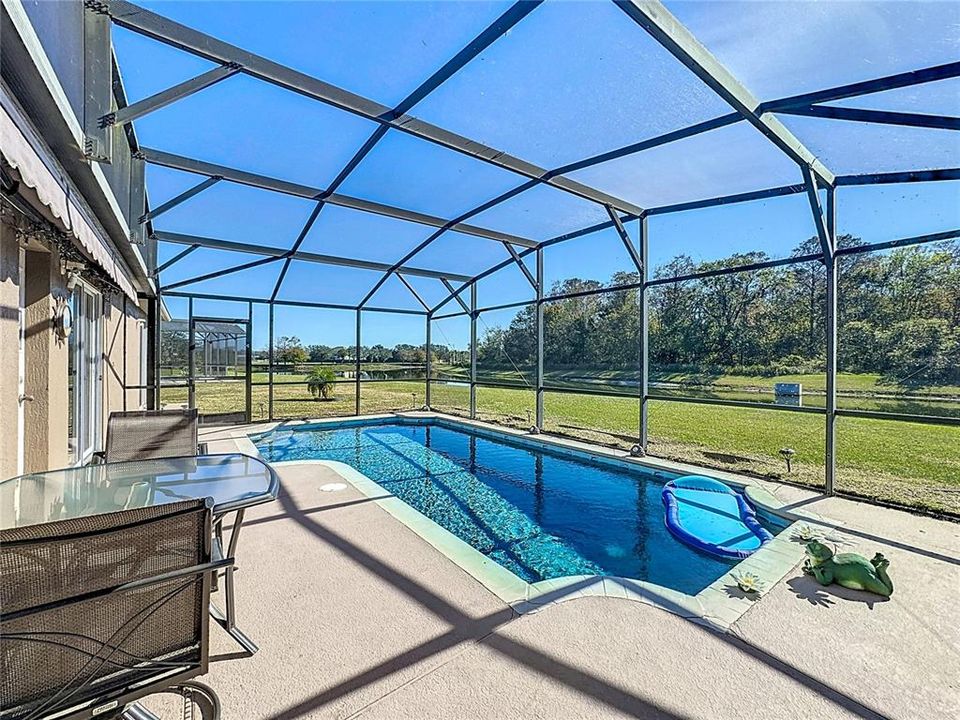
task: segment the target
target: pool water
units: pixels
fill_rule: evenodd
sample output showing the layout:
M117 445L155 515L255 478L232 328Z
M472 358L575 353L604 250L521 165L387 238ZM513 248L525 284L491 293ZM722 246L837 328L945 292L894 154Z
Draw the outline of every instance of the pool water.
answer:
M253 438L266 461L331 460L346 463L521 578L531 582L572 575L609 575L645 580L693 595L728 571L735 563L712 558L679 542L666 530L660 492L669 476L658 477L638 469L620 469L563 454L440 425L392 421L330 428L303 426L293 429L279 429Z

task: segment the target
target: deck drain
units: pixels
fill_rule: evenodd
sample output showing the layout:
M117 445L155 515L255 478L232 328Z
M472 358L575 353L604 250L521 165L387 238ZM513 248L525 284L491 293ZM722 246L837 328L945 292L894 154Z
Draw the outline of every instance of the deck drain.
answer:
M319 489L323 492L335 492L343 490L347 488L347 484L343 483L329 483L322 485Z

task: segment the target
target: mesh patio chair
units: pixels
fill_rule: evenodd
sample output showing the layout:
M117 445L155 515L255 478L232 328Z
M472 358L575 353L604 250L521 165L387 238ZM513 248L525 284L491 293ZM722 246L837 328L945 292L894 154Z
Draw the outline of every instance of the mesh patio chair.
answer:
M219 704L212 690L190 680L208 671L209 605L213 574L232 560L212 561L211 504L209 500L188 501L73 519L0 531L0 668L0 717L4 720L38 720L55 716L60 720L77 720L81 718L150 717L135 701L145 696L174 689L192 698L193 706L206 718L218 716Z
M109 416L105 452L95 454L95 461L110 463L194 456L207 453L206 443L198 444L198 410L193 409L115 412ZM227 608L222 612L214 605L210 606L216 621L251 655L257 651L257 645L236 627L233 574L235 568L231 563L222 574L225 580L224 594ZM217 557L233 556L243 518L243 509L236 511L229 545L224 541L223 526L228 513L221 513L214 519L213 530L214 551ZM220 572L213 578L213 591L220 591ZM135 493L143 489L131 484L129 501L133 502Z
M161 458L193 456L206 453L206 444L198 444L198 410L194 409L112 412L109 418L104 452L94 454L97 461L108 463Z

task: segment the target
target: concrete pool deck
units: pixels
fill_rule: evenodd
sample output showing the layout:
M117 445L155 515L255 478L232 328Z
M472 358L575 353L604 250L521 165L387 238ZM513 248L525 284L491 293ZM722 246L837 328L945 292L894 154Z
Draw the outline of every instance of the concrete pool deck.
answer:
M889 602L834 587L822 588L794 567L724 630L704 627L648 604L580 595L523 616L350 484L338 492L321 492L320 485L341 480L332 468L313 464L278 466L283 486L279 501L250 512L240 547L237 581L240 624L262 647L253 658L238 658L238 647L216 627L212 632L214 661L206 680L219 691L227 718L371 717L395 718L628 717L960 717L960 612L954 599L960 589L960 525L768 483L762 484L800 516L810 511L841 534L853 550L869 555L880 549L889 559L897 590ZM236 429L201 429L213 452L234 450Z

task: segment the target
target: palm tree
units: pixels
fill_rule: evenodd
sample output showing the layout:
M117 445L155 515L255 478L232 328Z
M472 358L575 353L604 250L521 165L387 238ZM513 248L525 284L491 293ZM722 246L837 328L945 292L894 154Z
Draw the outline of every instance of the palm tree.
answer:
M333 370L327 367L314 367L307 376L307 384L310 392L314 399L330 399L332 395L335 378L335 374Z

